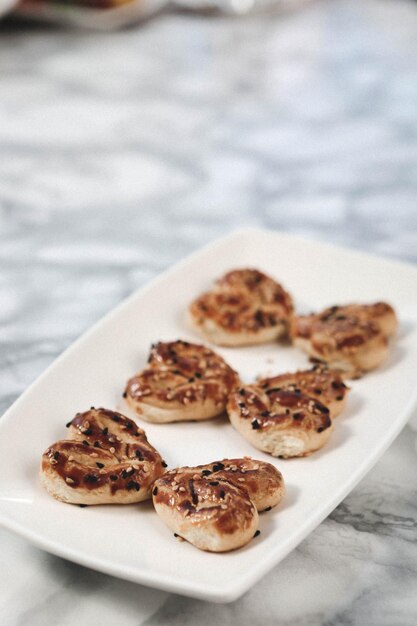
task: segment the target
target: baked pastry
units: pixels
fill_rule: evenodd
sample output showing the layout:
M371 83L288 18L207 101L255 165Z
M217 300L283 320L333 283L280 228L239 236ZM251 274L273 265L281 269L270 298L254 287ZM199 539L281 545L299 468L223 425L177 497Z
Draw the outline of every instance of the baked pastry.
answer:
M184 467L171 470L155 481L152 493L155 510L168 527L177 535L203 550L222 552L232 550L248 543L256 533L258 524L258 511L268 510L279 503L285 492L284 482L281 474L273 465L246 457L242 459L229 459L195 467Z
M336 372L331 370L322 364L315 364L311 369L282 374L277 376L257 380L257 385L265 390L270 389L285 389L290 391L301 392L317 400L326 406L329 410L331 419L339 415L345 407L347 394L349 388L343 381L340 375Z
M256 269L238 269L229 272L216 281L212 290L202 294L192 302L188 310L189 320L194 329L210 341L218 345L231 346L237 346L264 343L273 341L287 333L289 319L293 311L293 306L291 297L279 283Z
M86 412L79 413L67 424L69 439L59 441L50 446L42 456L40 477L41 481L48 493L57 499L68 503L89 505L111 503L126 504L143 501L150 497L150 488L154 480L164 473L166 465L157 451L147 440L145 432L132 421L119 413L102 408L92 409Z
M223 412L230 392L239 382L239 376L221 357L207 347L179 340L171 342L158 342L152 346L147 367L128 381L124 395L128 403L140 417L150 422L162 423L191 420L195 421L211 418Z
M358 378L365 372L373 369L380 365L387 355L388 349L388 337L394 333L397 326L397 321L394 309L385 303L377 303L372 305L358 305L334 306L326 309L320 313L306 316L299 316L292 319L290 331L294 344L304 350L313 358L326 363L333 369L338 370L347 377Z
M338 307L337 315L354 315L365 320L365 321L369 320L375 323L386 337L391 337L396 333L398 326L398 320L395 311L392 306L384 302L379 302L372 304L361 304L363 305L353 304L342 307Z
M321 448L327 441L332 431L332 423L328 407L298 389L291 390L280 387L270 387L266 381L261 381L237 389L229 396L227 411L232 425L251 443L257 448L274 456L285 458L305 456Z

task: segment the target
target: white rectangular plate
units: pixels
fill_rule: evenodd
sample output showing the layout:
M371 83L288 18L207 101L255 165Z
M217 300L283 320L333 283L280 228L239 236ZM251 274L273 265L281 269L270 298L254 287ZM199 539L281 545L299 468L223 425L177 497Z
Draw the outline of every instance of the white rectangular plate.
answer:
M212 601L227 602L239 597L306 537L350 491L379 458L403 426L417 401L415 374L417 370L417 271L414 267L277 233L249 230L235 233L197 252L125 301L64 353L9 409L0 422L0 521L41 548L80 564L143 584ZM294 296L300 311L308 311L337 303L386 299L396 307L400 318L400 334L393 343L388 361L378 370L353 383L346 412L337 419L333 436L325 448L308 458L278 461L253 449L224 418L198 423L159 425L141 424L170 466L202 464L227 457L250 455L274 463L283 473L289 490L280 507L260 516L261 535L244 548L228 554L207 554L184 542L179 544L153 511L151 504L81 508L56 502L41 489L37 476L41 454L50 443L66 436L65 423L76 413L93 405L117 409L128 414L121 396L126 379L144 365L151 341L184 338L199 341L183 322L186 304L227 269L254 265L278 279ZM237 371L247 380L308 365L306 356L294 348L274 344L257 347L218 350Z

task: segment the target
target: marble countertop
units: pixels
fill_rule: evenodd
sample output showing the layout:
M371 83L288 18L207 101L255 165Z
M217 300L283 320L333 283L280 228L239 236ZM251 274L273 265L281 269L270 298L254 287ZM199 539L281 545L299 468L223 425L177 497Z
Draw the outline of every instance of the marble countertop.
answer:
M234 228L251 225L278 229L417 262L417 38L417 3L400 0L331 0L313 3L295 14L231 19L168 12L136 28L108 35L3 21L0 28L0 409L4 411L38 374L81 333L128 294L187 253ZM335 511L296 550L241 599L229 605L216 605L144 588L87 569L42 552L8 531L0 530L0 623L5 626L81 625L174 625L413 626L417 623L417 524L415 436L408 425L379 463Z

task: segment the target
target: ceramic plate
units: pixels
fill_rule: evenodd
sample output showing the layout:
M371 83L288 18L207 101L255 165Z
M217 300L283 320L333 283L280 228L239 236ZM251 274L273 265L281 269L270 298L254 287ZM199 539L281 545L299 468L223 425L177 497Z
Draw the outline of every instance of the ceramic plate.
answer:
M381 456L405 423L417 400L415 377L417 369L417 269L411 266L277 233L252 230L234 233L187 258L125 301L67 350L17 401L0 420L0 522L43 549L70 560L113 575L153 587L222 603L236 599L276 565L331 512ZM199 341L184 323L184 310L188 302L226 270L241 266L254 266L276 277L294 295L298 311L305 312L337 303L386 299L396 307L400 318L400 332L383 367L353 383L346 412L337 419L333 435L324 449L305 459L276 460L253 449L231 426L225 417L201 423L157 425L141 424L170 466L202 464L226 457L249 456L272 462L283 472L289 490L280 507L260 516L261 535L241 550L224 554L203 553L185 542L178 542L154 512L151 504L80 508L55 501L42 490L37 475L41 454L51 442L66 436L65 424L76 412L100 405L128 413L121 398L126 379L144 365L151 341L182 338ZM246 381L308 365L306 356L292 347L272 344L266 346L218 350Z

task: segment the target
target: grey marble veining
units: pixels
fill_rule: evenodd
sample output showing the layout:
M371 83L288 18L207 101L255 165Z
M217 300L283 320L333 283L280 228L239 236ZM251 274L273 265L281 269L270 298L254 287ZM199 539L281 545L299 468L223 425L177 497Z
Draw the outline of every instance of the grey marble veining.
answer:
M137 28L107 35L3 22L0 28L0 410L4 410L66 346L128 294L187 253L237 227L251 225L285 230L415 262L417 258L417 4L409 0L331 0L315 3L292 15L231 19L166 13ZM78 625L169 625L414 626L417 622L417 524L415 435L408 426L368 476L309 538L239 601L223 606L182 598L111 578L44 553L5 530L0 530L0 624L10 626Z

